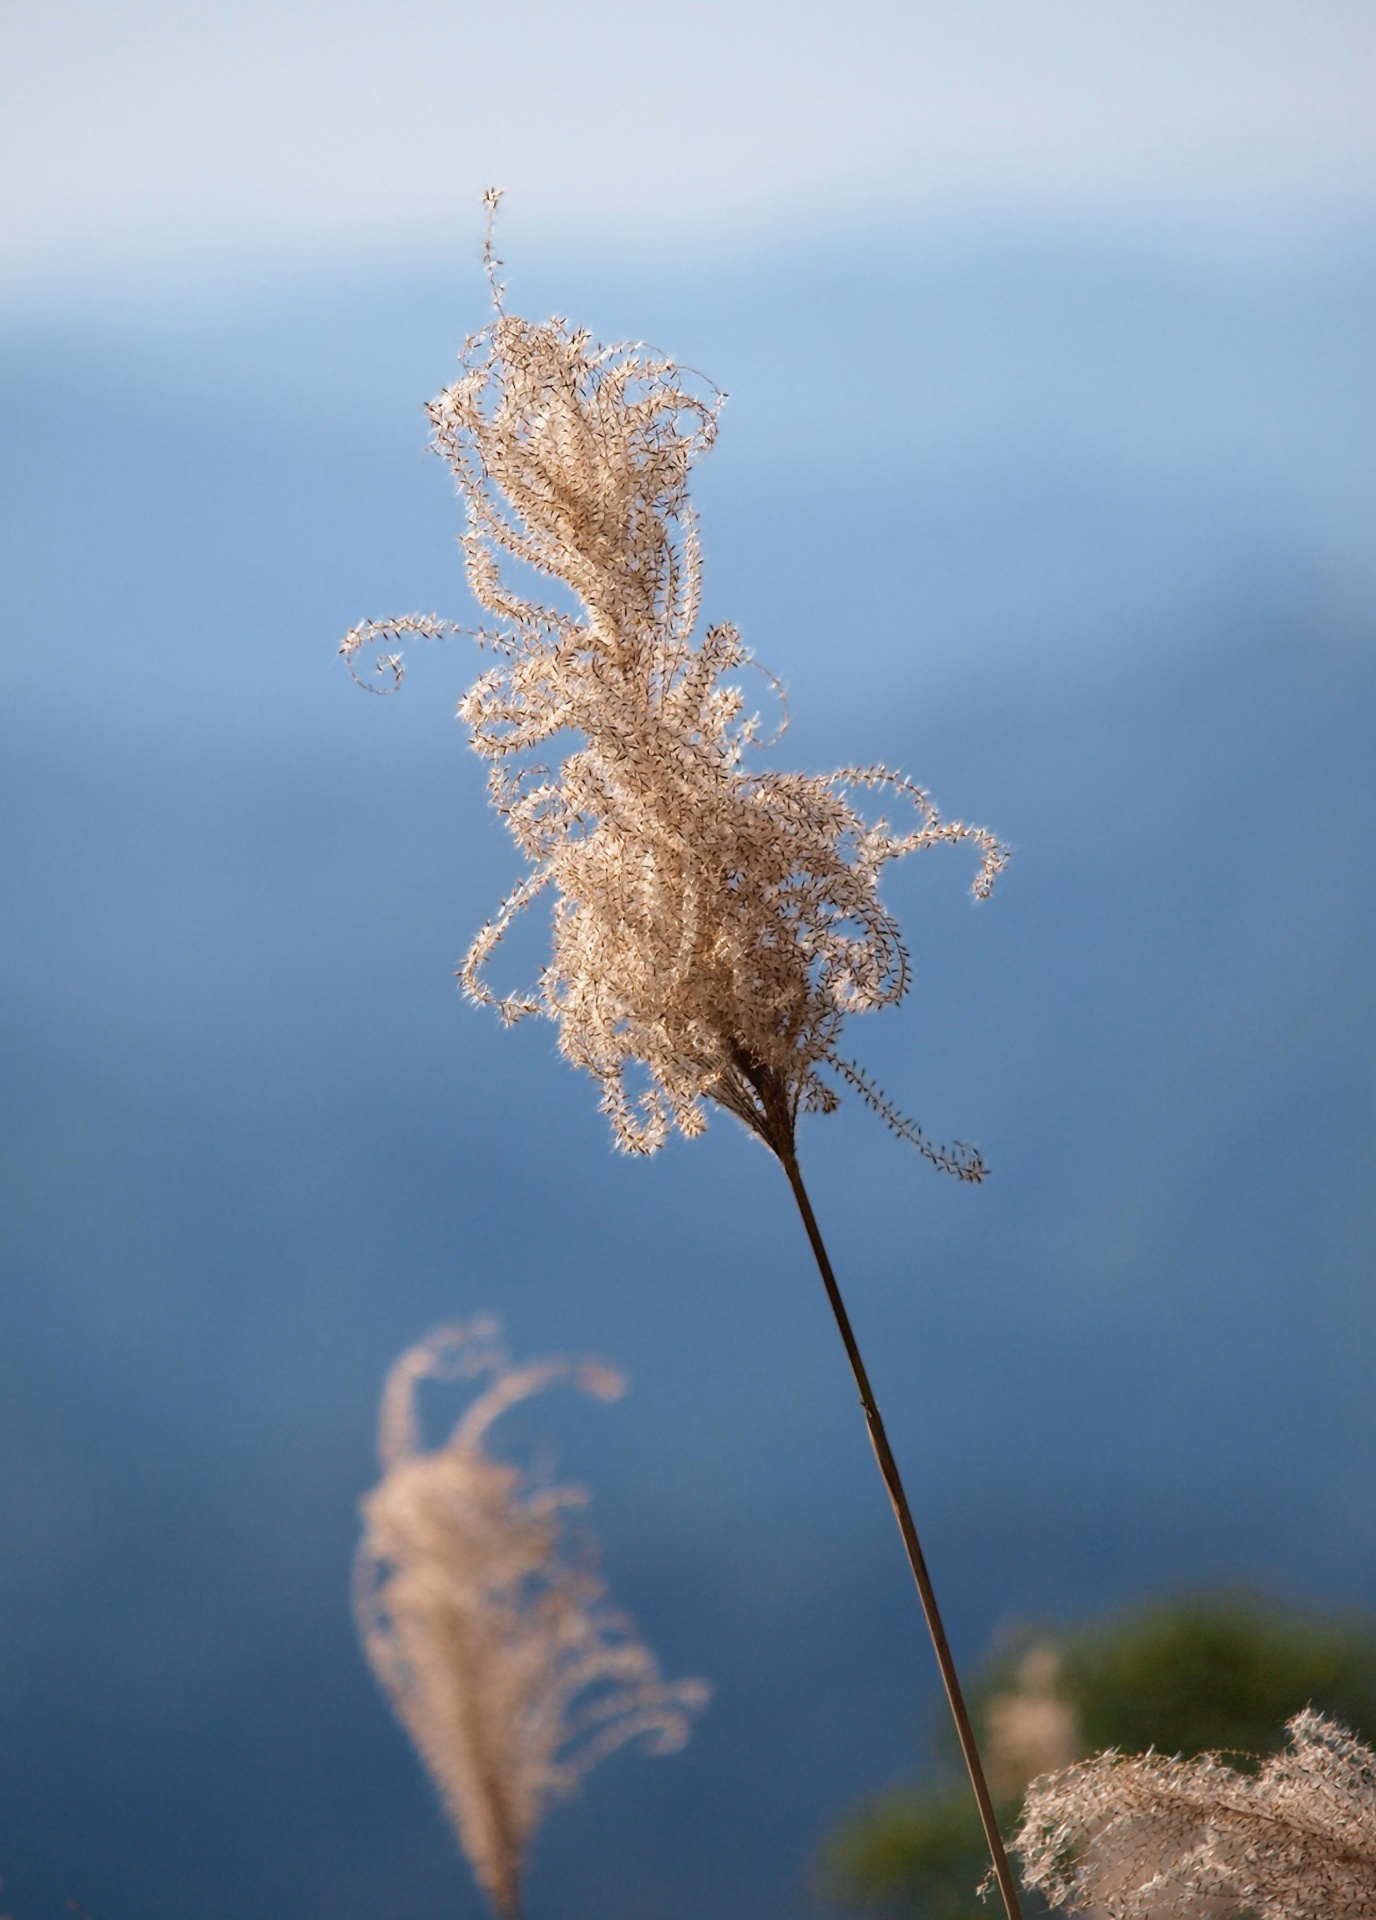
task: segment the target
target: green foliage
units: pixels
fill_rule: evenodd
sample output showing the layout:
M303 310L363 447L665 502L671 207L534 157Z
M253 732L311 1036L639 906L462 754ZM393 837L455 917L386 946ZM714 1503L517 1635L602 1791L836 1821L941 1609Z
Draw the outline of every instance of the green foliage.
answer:
M1191 1756L1210 1749L1264 1755L1283 1745L1285 1721L1309 1704L1324 1710L1369 1742L1376 1734L1376 1624L1370 1617L1281 1608L1244 1596L1166 1600L1075 1630L1057 1639L1056 1693L1073 1711L1082 1756L1110 1747ZM822 1897L843 1911L895 1920L987 1920L988 1909L975 1892L989 1865L972 1797L947 1753L931 1786L894 1790L858 1810L833 1832L823 1850L820 1877ZM988 1760L991 1705L1016 1686L1017 1656L1005 1646L974 1677L970 1692ZM1000 1803L1000 1825L1011 1832L1020 1811L1020 1791ZM1027 1912L1047 1911L1034 1896Z
M872 1803L837 1829L825 1848L822 1864L822 1893L828 1901L847 1910L894 1915L921 1914L924 1920L965 1920L981 1906L971 1893L988 1864L979 1817L972 1794L964 1786L923 1794L897 1790Z
M1063 1651L1063 1685L1075 1708L1086 1754L1112 1746L1131 1753L1155 1749L1188 1757L1213 1749L1265 1755L1283 1745L1285 1722L1304 1706L1316 1706L1368 1741L1376 1732L1376 1631L1369 1620L1266 1608L1255 1602L1195 1600L1155 1607L1068 1638Z

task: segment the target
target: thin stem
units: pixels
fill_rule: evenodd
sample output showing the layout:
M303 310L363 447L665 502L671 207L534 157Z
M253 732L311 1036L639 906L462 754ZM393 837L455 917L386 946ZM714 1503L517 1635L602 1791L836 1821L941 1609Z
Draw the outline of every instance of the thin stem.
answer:
M994 1871L1009 1920L1022 1920L1017 1887L1002 1841L966 1705L911 1511L851 1324L791 1146L779 1155L790 1183L850 1363L874 1452L902 1535L978 1807Z

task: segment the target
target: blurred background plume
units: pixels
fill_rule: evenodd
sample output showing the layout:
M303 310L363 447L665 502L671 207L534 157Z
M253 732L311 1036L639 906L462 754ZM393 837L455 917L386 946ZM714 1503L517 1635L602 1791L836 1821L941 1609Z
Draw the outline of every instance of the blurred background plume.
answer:
M491 1427L503 1414L562 1379L599 1400L619 1397L625 1381L606 1364L556 1358L513 1367L496 1341L495 1322L438 1329L394 1363L384 1395L378 1444L384 1478L363 1504L365 1528L356 1568L356 1611L369 1662L430 1771L474 1873L503 1920L519 1915L524 1862L548 1807L573 1793L591 1766L629 1740L661 1754L681 1748L708 1690L698 1680L667 1684L628 1620L611 1608L588 1544L570 1542L563 1516L587 1500L582 1488L542 1484L486 1450ZM420 1438L415 1395L423 1379L490 1378L440 1447L426 1448Z

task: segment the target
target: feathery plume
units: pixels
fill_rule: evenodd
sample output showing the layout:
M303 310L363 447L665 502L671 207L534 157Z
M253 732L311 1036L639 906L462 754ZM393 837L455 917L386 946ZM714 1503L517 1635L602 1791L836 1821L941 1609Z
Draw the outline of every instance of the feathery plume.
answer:
M1250 1772L1240 1772L1212 1753L1188 1760L1150 1753L1130 1757L1111 1751L1033 1783L1015 1845L1023 1858L1025 1879L1058 1905L1115 1920L1223 1920L1251 1914L1259 1920L1372 1920L1376 1913L1376 1754L1334 1722L1309 1708L1288 1722L1289 1746Z
M448 462L466 507L465 555L470 592L494 621L477 636L500 657L459 706L477 752L493 763L488 789L531 869L472 943L459 975L466 992L511 1022L539 1013L557 1021L562 1054L596 1079L619 1147L653 1153L673 1130L701 1133L707 1101L726 1107L782 1156L791 1149L799 1110L832 1111L839 1077L936 1164L969 1180L983 1176L977 1153L934 1146L837 1048L844 1017L897 1002L910 986L909 956L878 886L888 863L929 846L971 840L982 854L973 892L985 898L1007 854L988 831L942 819L922 789L884 767L849 767L825 777L747 767L762 732L738 681L752 662L735 627L718 623L697 638L703 564L686 486L691 467L714 442L720 393L639 344L604 347L557 318L539 325L503 312L490 224L485 256L498 315L464 347L461 377L429 406L435 448ZM554 896L552 954L530 991L498 995L486 967L515 917L545 892ZM352 671L363 647L447 630L433 615L359 624L341 645ZM537 603L503 576L502 560L520 562L571 595L574 606ZM861 792L886 794L910 815L905 825L865 819L852 801ZM377 670L393 685L402 671L395 649L381 657ZM568 749L553 767L536 757L559 741Z
M594 1560L571 1552L562 1516L587 1498L577 1486L542 1486L486 1450L491 1427L511 1407L561 1380L604 1400L624 1391L623 1377L602 1363L553 1358L511 1368L490 1320L439 1329L396 1361L386 1383L378 1432L383 1480L367 1498L354 1588L360 1632L371 1665L434 1780L472 1869L502 1920L519 1915L522 1864L548 1806L573 1792L590 1766L629 1740L662 1754L681 1748L708 1691L698 1680L667 1683L627 1619L609 1607ZM420 1381L485 1377L491 1382L470 1404L444 1445L428 1450L421 1443L414 1396Z
M488 194L484 259L496 317L462 349L460 377L428 406L436 450L449 464L467 512L462 542L471 594L491 620L475 636L498 657L459 704L476 751L491 763L489 794L530 868L474 941L458 973L466 993L512 1022L542 1014L557 1023L561 1053L594 1077L618 1147L653 1154L673 1131L699 1135L712 1102L734 1114L773 1151L789 1179L855 1379L926 1616L1010 1920L1018 1920L1017 1896L912 1516L795 1156L798 1114L835 1110L839 1078L940 1169L974 1183L986 1170L974 1148L936 1146L839 1048L845 1016L897 1003L910 988L910 958L878 884L891 861L938 844L972 841L981 856L972 891L986 898L1008 854L989 831L941 818L923 789L884 766L849 767L827 776L753 768L748 757L765 742L740 681L754 664L735 626L718 622L698 636L703 564L687 479L714 439L722 394L708 382L636 343L606 347L560 318L536 324L507 311L493 235L498 194ZM517 916L544 895L552 899L552 952L529 990L501 994L488 983L487 966ZM446 625L430 614L356 625L340 648L355 678L363 649L385 640L381 678L396 685L402 637L436 638ZM856 800L877 793L906 811L904 822L866 818ZM530 574L550 584L550 599L533 599L520 582Z

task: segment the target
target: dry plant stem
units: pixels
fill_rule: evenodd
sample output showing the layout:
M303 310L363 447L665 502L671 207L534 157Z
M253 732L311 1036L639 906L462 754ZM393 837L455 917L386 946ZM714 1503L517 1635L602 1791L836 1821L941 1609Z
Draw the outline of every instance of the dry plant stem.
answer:
M1022 1920L1017 1887L1001 1837L966 1705L911 1511L851 1324L794 1153L789 1149L779 1155L793 1191L853 1373L877 1462L892 1504L918 1591L947 1697L975 1795L995 1875L1009 1920Z

